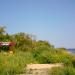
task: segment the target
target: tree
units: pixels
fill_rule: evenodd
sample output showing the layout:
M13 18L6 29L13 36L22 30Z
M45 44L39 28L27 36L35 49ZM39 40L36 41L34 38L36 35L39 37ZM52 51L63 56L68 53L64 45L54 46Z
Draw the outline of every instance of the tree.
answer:
M7 27L3 26L0 26L0 34L4 34L5 32L5 28Z
M22 51L27 51L32 49L33 45L32 41L33 43L33 41L29 34L26 34L21 32L19 33L13 35L13 36L16 43L16 48L17 48Z
M37 46L46 46L52 48L50 47L54 47L47 41L44 41L40 40L38 41L37 42Z
M0 26L0 41L3 41L4 40L5 32L5 28L7 27L2 26L4 27Z

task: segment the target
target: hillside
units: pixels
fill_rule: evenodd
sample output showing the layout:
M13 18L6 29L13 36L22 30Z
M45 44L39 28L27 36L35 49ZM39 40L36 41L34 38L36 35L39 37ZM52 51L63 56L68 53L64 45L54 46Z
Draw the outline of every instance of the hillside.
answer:
M6 33L6 32L4 27L0 27L0 42L14 42L15 44L16 45L12 47L13 54L12 52L12 54L10 53L9 52L10 49L9 46L0 46L0 75L9 75L20 74L20 73L22 74L26 72L27 65L29 64L51 64L62 63L64 66L64 70L62 67L58 69L59 68L55 68L49 71L51 71L51 74L49 75L63 75L64 72L64 75L75 75L75 56L67 52L66 48L55 48L52 44L45 40L37 40L33 39L33 36L29 34L27 34L23 32L16 33L14 34L10 34ZM33 66L30 67L34 68ZM43 65L41 66L44 67ZM58 73L59 70L59 74ZM39 69L39 66L38 67ZM56 74L53 74L54 73Z

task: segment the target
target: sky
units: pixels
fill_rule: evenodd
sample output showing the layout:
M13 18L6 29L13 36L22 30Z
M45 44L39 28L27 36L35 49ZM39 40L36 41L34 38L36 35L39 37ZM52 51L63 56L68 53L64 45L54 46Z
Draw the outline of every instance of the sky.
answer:
M20 32L24 32L30 34L35 35L37 40L46 40L50 42L50 43L56 47L74 48L75 48L75 0L0 0L0 26L6 26L7 29L5 30L10 34L14 34Z

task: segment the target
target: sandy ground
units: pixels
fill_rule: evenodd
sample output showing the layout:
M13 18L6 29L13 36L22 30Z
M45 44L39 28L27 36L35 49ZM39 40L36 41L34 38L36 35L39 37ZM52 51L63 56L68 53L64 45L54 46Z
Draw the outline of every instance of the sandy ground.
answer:
M59 67L63 65L58 63L56 64L29 64L27 65L27 69L51 69L53 67Z
M25 74L18 74L21 75L50 75L48 73L50 68L51 69L53 67L60 67L64 64L60 64L58 63L56 64L28 64L27 66L27 70Z

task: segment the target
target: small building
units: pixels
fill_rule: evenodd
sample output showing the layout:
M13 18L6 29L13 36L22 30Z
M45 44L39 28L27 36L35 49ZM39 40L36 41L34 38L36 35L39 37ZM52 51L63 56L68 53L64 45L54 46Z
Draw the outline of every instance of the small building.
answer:
M13 46L16 44L13 42L0 42L0 51L5 51L9 52L13 51Z

